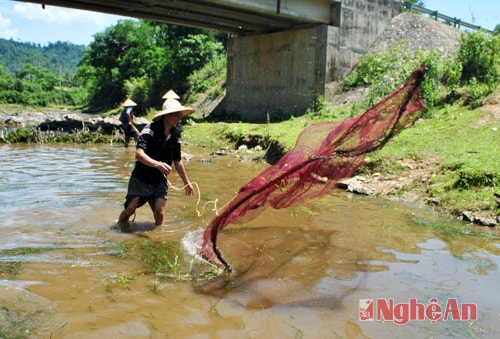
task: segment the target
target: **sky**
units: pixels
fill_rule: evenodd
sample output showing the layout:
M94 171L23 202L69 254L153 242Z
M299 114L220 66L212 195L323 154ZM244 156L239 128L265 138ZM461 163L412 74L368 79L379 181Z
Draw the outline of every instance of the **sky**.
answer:
M46 5L44 10L40 4L5 0L0 0L0 38L11 39L21 42L33 42L38 44L45 45L49 42L69 42L80 45L87 45L93 41L93 35L97 33L102 32L108 27L115 25L118 20L127 18L118 16L95 12L71 9Z
M87 45L93 41L93 35L102 32L108 27L115 25L118 20L127 18L118 16L94 12L70 9L45 5L45 9L39 4L6 0L0 0L0 38L10 39L21 42L31 42L44 45L50 42L60 41L83 45ZM465 22L480 26L487 29L492 30L500 23L500 0L423 0L426 8L437 11L445 15L458 18Z

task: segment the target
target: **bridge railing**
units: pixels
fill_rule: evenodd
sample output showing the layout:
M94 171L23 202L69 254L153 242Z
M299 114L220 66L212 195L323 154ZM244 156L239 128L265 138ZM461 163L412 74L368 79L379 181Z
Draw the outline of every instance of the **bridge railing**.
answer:
M421 13L427 14L432 17L437 21L442 20L446 23L452 25L460 30L463 27L468 28L474 30L483 30L492 33L492 31L485 29L480 26L475 25L465 22L458 18L446 16L447 15L442 14L437 11L433 11L420 6L409 2L405 2L403 8L411 12L415 11Z

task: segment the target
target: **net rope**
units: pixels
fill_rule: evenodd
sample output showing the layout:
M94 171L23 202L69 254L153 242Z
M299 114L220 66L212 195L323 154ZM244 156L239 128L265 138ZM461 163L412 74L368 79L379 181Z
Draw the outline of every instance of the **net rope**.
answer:
M364 163L365 155L382 147L396 134L406 127L414 123L426 110L425 104L420 97L420 86L425 76L425 64L412 72L405 83L361 115L341 121L315 123L305 128L299 136L293 149L287 153L275 164L264 170L248 183L241 187L237 194L229 203L226 208L215 216L203 233L203 243L198 253L211 263L230 271L231 268L222 255L217 246L217 236L224 227L233 223L245 223L257 217L265 208L270 207L277 209L286 208L305 200L324 196L337 187L338 180L352 176Z

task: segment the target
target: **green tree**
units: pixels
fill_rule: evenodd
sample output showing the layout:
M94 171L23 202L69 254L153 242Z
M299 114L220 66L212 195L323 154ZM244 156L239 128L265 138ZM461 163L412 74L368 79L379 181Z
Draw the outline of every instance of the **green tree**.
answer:
M0 91L9 90L13 89L15 81L15 80L11 75L4 65L0 63Z
M36 84L36 86L39 86L42 91L48 91L52 90L59 84L59 80L56 74L48 69L39 66L35 66L33 63L28 62L23 65L21 69L16 72L16 78L20 79L27 83Z
M103 33L99 33L94 36L94 40L90 45L79 65L78 78L84 82L90 93L89 106L105 109L115 107L128 95L125 83L133 79L143 79L148 83L159 75L166 60L167 52L157 46L155 39L155 28L145 21L127 20L121 20L114 26L109 27ZM146 96L142 102L137 102L139 111L143 110L149 100Z
M83 88L75 87L74 88L60 87L61 80L52 70L36 65L31 62L27 62L16 72L15 77L11 75L4 65L0 63L0 103L19 104L29 106L47 106L52 104L63 105L81 105L85 96L85 91Z
M218 54L224 50L224 42L228 40L226 34L195 28L156 22L150 22L151 25L155 27L155 39L158 47L165 51L166 57L157 77L153 79L150 89L151 97L156 99L151 104L155 106L161 106L162 102L161 96L170 88L175 88L178 93L182 95L188 90L188 85L187 77L194 71L202 67Z
M15 90L16 80L15 78L11 76L11 75L7 69L4 65L0 63L0 103L16 103L17 97L18 92Z
M223 45L218 40L218 36L209 32L204 32L201 30L182 27L174 25L170 25L162 24L162 38L159 42L164 49L169 50L169 60L165 64L161 73L163 76L157 79L154 85L156 90L155 97L160 97L168 88L176 88L181 94L187 92L189 85L187 81L188 76L205 65L217 55L224 51Z
M492 36L481 31L471 33L462 34L457 60L463 67L461 79L464 83L474 78L481 82L489 85L493 85L498 81L500 60L500 35Z
M499 35L500 33L500 24L497 24L495 27L494 31L493 32L494 35Z
M30 60L36 63L36 65L49 69L57 74L68 74L73 76L77 69L77 65L82 57L86 46L80 45L76 45L66 42L60 42L50 43L46 46L41 46L37 44L26 42L19 42L0 38L0 54L2 57L2 62L12 75L21 68L23 64Z
M425 5L424 1L416 0L410 0L405 2L409 2L417 5L423 7L425 7Z
M90 93L89 102L89 107L99 109L109 109L117 106L128 96L133 98L138 104L137 111L141 113L151 106L161 106L162 101L161 96L168 88L174 88L181 93L186 90L186 77L196 69L200 68L213 57L223 50L222 44L216 41L217 35L213 33L203 33L202 30L140 20L122 20L115 25L94 36L94 40L90 45L79 65L77 76L79 81L85 85Z

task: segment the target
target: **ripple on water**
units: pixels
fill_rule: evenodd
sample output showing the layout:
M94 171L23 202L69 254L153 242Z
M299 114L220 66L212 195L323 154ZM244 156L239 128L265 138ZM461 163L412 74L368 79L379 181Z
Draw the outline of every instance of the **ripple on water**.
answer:
M157 275L143 274L141 262L121 255L140 241L182 245L180 253L187 262L199 252L205 227L216 212L206 210L202 218L196 215L196 197L185 197L183 192L171 191L166 210L166 226L141 234L127 234L109 231L121 210L134 157L134 150L105 146L0 146L0 206L2 213L0 224L0 264L6 269L0 277L22 289L27 288L24 283L44 282L29 287L31 291L45 297L64 310L67 324L63 333L57 333L57 311L45 321L45 314L34 311L54 306L40 299L39 307L20 309L30 303L30 297L16 295L20 312L42 323L33 323L33 328L46 328L52 330L37 337L95 337L97 333L104 337L118 337L142 321L151 325L149 331L158 337L179 336L248 337L249 333L271 338L279 328L279 337L349 337L346 323L355 323L364 337L417 337L431 327L433 336L448 335L458 322L441 322L433 326L426 322L414 322L406 327L384 322L358 323L359 299L383 297L404 301L411 297L421 300L448 295L457 295L466 302L476 302L483 313L476 324L467 323L467 333L478 334L475 328L485 328L498 337L500 330L496 317L500 297L493 293L499 280L499 239L467 236L461 234L441 235L433 226L437 217L428 218L419 212L425 222L415 224L410 216L416 211L407 206L370 197L361 197L338 190L324 198L283 210L268 209L251 222L227 226L219 235L218 246L234 270L230 275L212 275L195 282L169 280L164 285ZM232 198L239 188L267 166L225 157L203 164L195 160L185 164L192 180L196 181L202 191L200 209L206 201L221 207ZM147 206L138 211L136 223L144 225L152 224L152 214ZM195 260L201 274L212 268L202 261ZM31 248L48 249L37 254L28 254ZM171 181L178 187L183 186L175 174ZM147 333L147 327L138 327L138 332ZM191 321L190 314L196 314L197 323ZM10 299L0 305L13 305Z
M446 244L442 241L437 239L427 239L426 241L422 243L418 243L417 246L423 249L432 250L438 250L446 248Z

